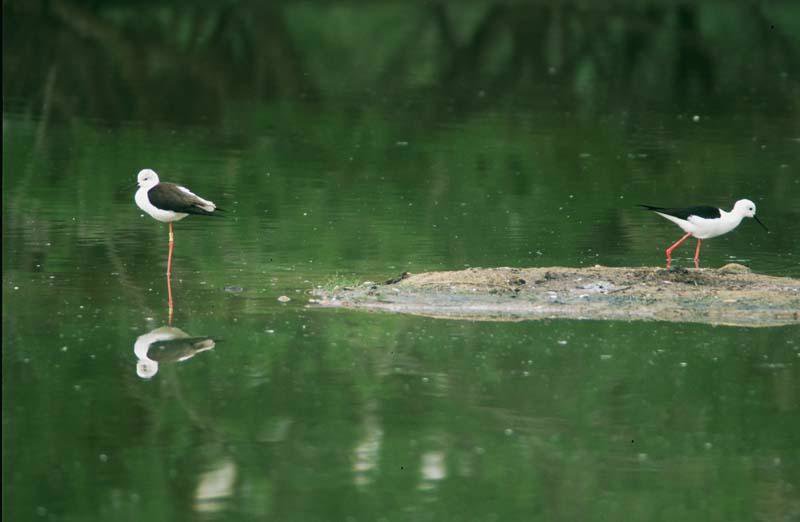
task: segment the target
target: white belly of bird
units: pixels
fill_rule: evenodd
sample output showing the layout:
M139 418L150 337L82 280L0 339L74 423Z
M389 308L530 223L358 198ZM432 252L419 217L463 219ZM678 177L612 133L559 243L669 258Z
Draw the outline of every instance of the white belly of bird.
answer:
M736 228L741 221L741 217L737 218L726 213L719 219L707 219L695 216L690 216L687 222L692 225L693 230L688 230L684 228L687 232L692 232L693 236L699 239L706 239L716 237L727 233Z
M736 228L740 223L743 217L736 217L724 211L720 219L708 219L695 216L691 216L686 220L662 213L656 212L661 216L675 223L679 226L686 232L699 239L706 239L716 237L724 234Z
M185 213L180 213L169 210L160 209L151 204L147 195L147 189L141 188L135 193L135 201L138 207L155 219L162 222L172 222L180 220L189 215Z

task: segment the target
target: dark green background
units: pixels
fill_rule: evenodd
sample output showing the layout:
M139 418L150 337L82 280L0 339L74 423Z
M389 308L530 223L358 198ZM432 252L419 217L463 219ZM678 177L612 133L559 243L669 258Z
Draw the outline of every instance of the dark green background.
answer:
M800 41L800 8L793 2L616 2L603 6L566 2L238 2L50 2L6 2L3 14L3 518L10 520L305 520L794 520L800 517L800 330L795 327L760 329L641 322L541 321L503 324L451 321L307 308L308 292L314 286L387 279L401 272L484 266L649 266L663 264L663 251L682 231L634 204L713 204L728 208L741 196L754 200L770 235L748 219L735 232L704 243L701 264L714 267L734 260L767 274L800 277ZM164 364L149 382L136 377L135 338L166 323L166 226L143 215L133 202L134 175L146 166L229 209L224 221L191 217L175 225L175 327L218 339L217 347L180 364ZM229 489L205 505L195 499L206 472L235 470ZM693 249L685 246L674 263L690 267Z

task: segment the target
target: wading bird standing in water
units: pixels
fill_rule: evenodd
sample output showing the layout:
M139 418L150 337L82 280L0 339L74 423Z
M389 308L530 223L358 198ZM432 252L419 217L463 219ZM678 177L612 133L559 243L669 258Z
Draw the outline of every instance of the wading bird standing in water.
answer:
M181 220L190 214L209 216L219 216L223 209L218 209L214 203L198 196L185 187L173 183L161 182L156 172L150 169L143 169L138 174L137 179L138 189L135 195L135 201L138 207L155 219L162 222L169 223L169 247L167 273L170 317L172 312L172 297L170 280L174 243L173 222Z
M694 258L695 268L699 268L699 253L702 240L719 236L729 232L736 228L745 217L753 217L765 230L769 229L755 216L756 206L751 200L743 199L736 202L732 210L728 212L716 207L708 206L697 206L685 208L666 208L647 205L638 205L641 207L655 212L665 218L677 224L686 234L665 250L667 260L666 267L670 269L672 252L691 235L698 239Z

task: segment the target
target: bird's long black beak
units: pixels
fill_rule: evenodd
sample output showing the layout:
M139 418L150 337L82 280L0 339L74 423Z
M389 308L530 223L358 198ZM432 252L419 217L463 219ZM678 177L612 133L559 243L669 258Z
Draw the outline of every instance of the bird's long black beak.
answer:
M768 228L759 220L757 216L754 215L753 217L759 224L760 225L765 229L765 231L769 232Z

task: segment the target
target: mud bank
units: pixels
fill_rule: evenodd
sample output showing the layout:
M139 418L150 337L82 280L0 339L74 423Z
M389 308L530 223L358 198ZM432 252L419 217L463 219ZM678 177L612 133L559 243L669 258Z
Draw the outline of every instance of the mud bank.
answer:
M744 265L730 264L718 269L683 269L606 267L576 268L555 267L541 268L498 268L405 274L383 283L366 282L358 286L313 291L312 306L337 307L412 314L451 319L512 321L554 318L694 322L755 327L800 324L800 280L754 274Z

